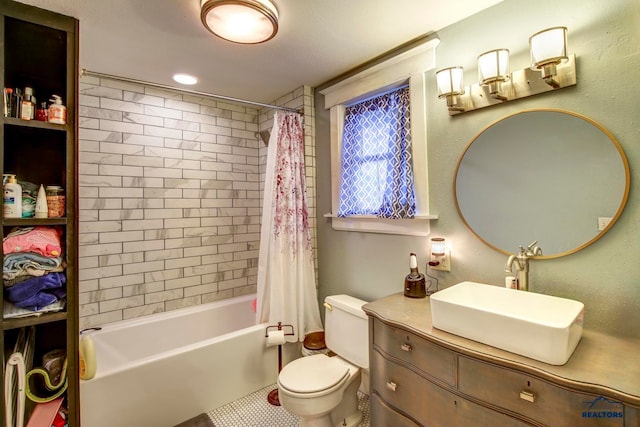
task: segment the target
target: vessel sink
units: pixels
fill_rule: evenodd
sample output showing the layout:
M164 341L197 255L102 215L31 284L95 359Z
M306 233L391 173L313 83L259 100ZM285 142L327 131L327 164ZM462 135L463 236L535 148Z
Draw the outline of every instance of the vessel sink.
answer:
M466 281L432 294L430 300L433 326L438 329L543 362L554 365L562 365L566 363L574 351L582 335L584 304L573 300L530 292L511 289L474 282Z

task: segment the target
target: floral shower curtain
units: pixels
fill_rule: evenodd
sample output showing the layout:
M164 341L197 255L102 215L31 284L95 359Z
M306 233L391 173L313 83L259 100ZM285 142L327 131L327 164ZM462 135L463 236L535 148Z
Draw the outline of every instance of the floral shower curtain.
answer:
M283 325L293 325L294 335L286 337L289 342L303 341L306 334L322 330L315 283L315 274L306 196L304 150L304 137L301 114L276 112L268 147L266 170L257 284L257 321L274 325L281 321Z

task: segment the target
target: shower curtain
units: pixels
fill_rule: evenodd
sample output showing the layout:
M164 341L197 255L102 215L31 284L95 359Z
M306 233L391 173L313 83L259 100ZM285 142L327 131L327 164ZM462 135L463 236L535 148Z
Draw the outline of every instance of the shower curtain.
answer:
M274 117L274 123L268 146L257 282L257 321L275 325L279 322L293 326L294 336L285 336L288 342L303 341L306 334L322 330L315 283L315 274L306 196L304 150L304 135L301 115L296 113L285 113L278 111Z

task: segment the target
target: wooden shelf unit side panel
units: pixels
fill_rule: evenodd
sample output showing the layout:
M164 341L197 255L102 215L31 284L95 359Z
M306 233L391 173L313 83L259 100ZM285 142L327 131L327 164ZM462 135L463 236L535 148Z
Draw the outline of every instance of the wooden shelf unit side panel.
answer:
M79 345L78 286L78 169L77 131L79 24L77 19L10 0L0 0L0 78L3 87L21 87L28 83L16 77L18 71L10 69L11 65L5 54L6 22L10 22L13 40L20 29L21 21L25 22L25 28L37 28L43 34L52 34L63 39L62 43L57 42L46 44L61 48L61 52L50 52L43 54L43 49L30 49L33 55L43 55L32 61L27 60L27 69L40 60L43 75L37 73L34 91L39 103L47 101L52 94L60 95L67 109L67 125L53 125L42 122L21 122L17 119L0 117L0 166L4 171L6 158L5 143L7 127L13 132L55 135L55 146L64 151L58 157L60 172L45 172L44 176L60 177L60 182L45 182L45 184L61 184L65 188L66 202L66 214L64 218L43 220L25 219L2 219L2 237L11 226L46 225L61 226L64 230L64 248L66 254L67 300L66 312L42 315L38 318L2 320L3 333L0 337L0 343L3 349L3 364L0 370L0 382L4 383L5 346L12 344L5 341L5 336L13 336L18 328L31 325L43 331L42 341L35 343L39 353L60 345L51 337L64 336L67 359L68 389L66 393L69 410L69 427L80 427L79 364L78 357ZM41 168L48 158L34 156L34 165ZM0 404L0 416L4 419L5 410L3 398ZM50 71L47 67L47 60L57 62ZM27 43L34 43L34 37L26 37ZM11 75L11 80L7 81L7 75ZM0 310L4 300L0 299ZM15 132L16 127L24 128ZM60 60L55 59L58 53Z
M73 26L73 30L68 31L67 46L67 92L65 100L67 109L67 165L66 200L67 232L66 237L67 259L67 302L68 306L67 327L67 337L68 371L69 385L67 393L70 404L69 408L69 426L80 426L79 329L79 294L78 237L79 231L78 208L78 142L78 80L79 72L78 68L79 48L79 20L67 18Z

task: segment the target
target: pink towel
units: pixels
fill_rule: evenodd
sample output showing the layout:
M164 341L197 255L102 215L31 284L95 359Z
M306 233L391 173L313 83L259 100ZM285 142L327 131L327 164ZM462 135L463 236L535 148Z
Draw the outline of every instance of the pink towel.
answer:
M39 254L48 257L60 257L62 254L61 240L62 230L58 228L38 226L39 227L18 228L9 233L3 242L3 251L5 255L10 253L21 252L30 252Z

